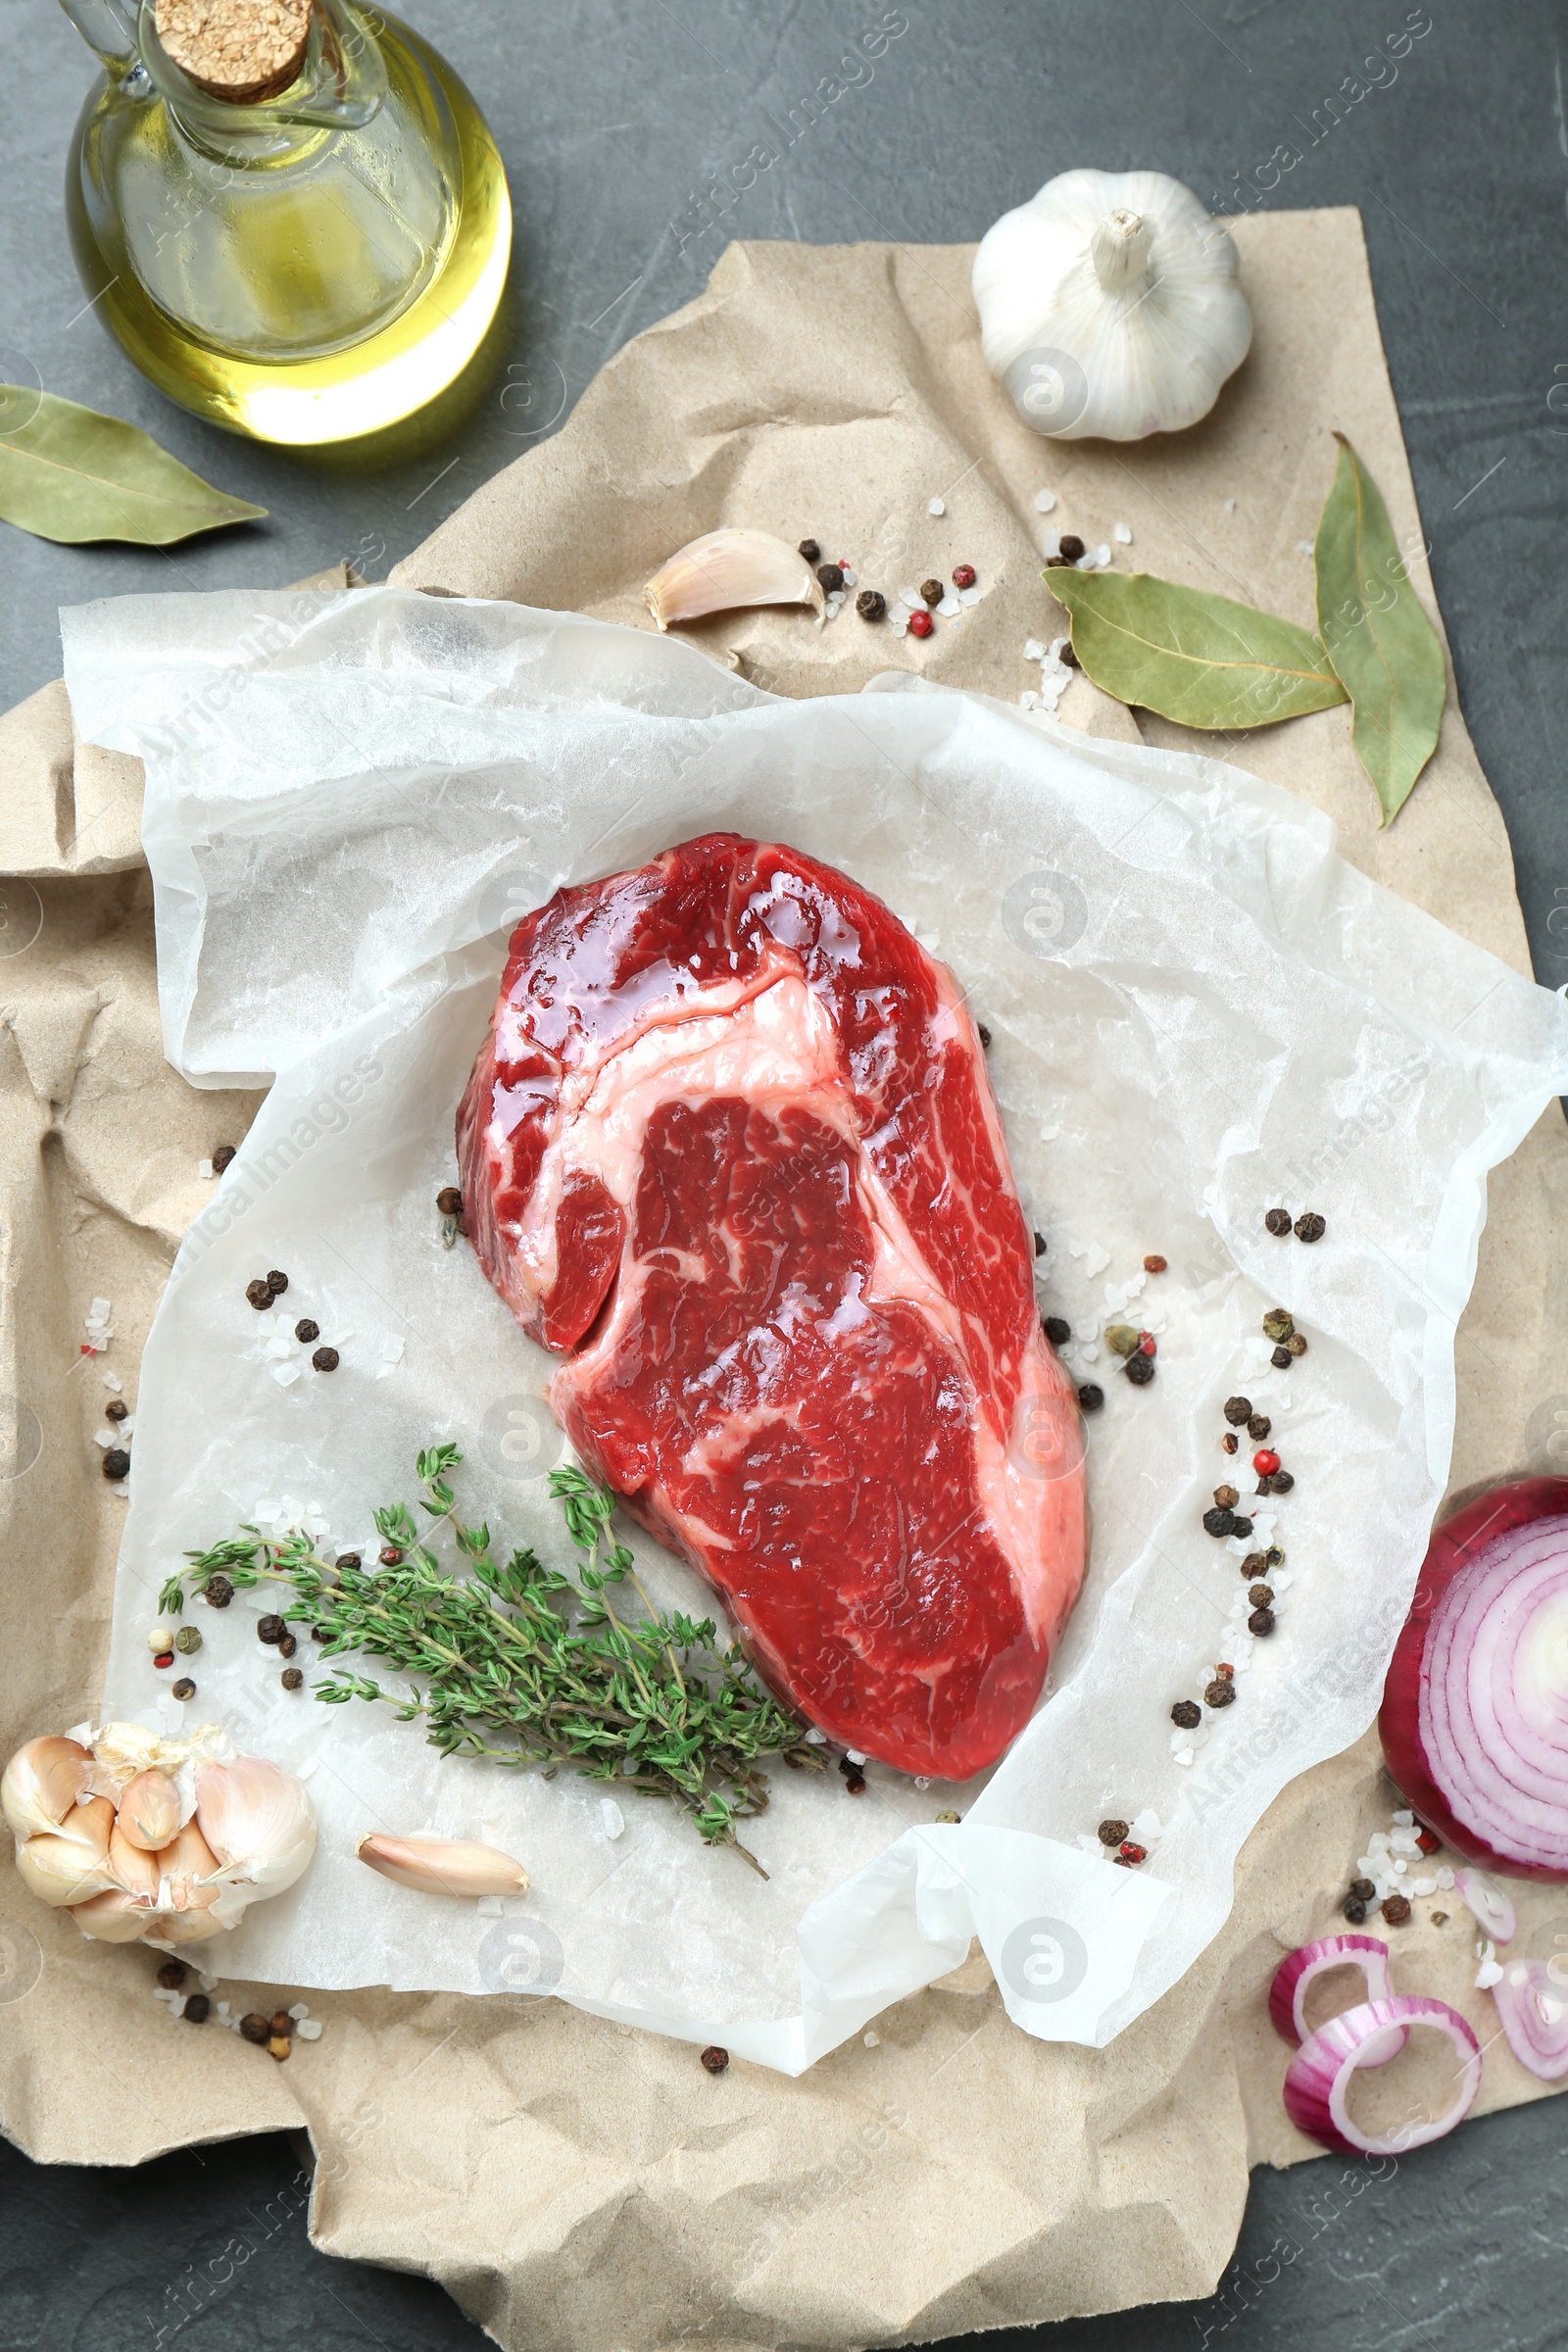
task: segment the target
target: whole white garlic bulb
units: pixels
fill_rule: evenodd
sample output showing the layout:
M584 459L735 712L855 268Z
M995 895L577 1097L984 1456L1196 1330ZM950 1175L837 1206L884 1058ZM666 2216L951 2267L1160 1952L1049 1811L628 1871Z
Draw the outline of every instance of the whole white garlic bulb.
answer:
M314 1854L317 1827L304 1788L292 1775L267 1760L239 1755L218 1726L204 1725L186 1738L166 1739L138 1724L112 1724L95 1733L35 1739L14 1754L0 1781L0 1805L16 1838L18 1871L30 1890L51 1906L69 1909L83 1933L100 1940L198 1941L234 1927L251 1901L282 1891L303 1874Z
M1168 175L1148 172L1120 174L1081 169L1055 176L1028 202L996 221L978 246L972 279L986 362L1031 428L1051 437L1130 440L1186 427L1205 416L1250 346L1252 317L1237 279L1238 260L1233 240L1191 191Z

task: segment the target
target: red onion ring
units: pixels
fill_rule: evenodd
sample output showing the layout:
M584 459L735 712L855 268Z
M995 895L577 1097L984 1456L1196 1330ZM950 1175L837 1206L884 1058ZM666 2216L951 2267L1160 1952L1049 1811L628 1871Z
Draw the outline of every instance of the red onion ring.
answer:
M1466 1866L1455 1873L1454 1889L1491 1939L1498 1945L1510 1941L1517 1932L1517 1917L1511 1898L1490 1886L1477 1870Z
M1552 1979L1549 1964L1538 1961L1508 1965L1502 1979L1491 1988L1507 2043L1520 2063L1544 2082L1568 2077L1568 1984Z
M1271 2019L1277 2032L1288 2041L1301 2045L1312 2036L1304 2014L1305 1992L1318 1976L1331 1969L1348 1965L1359 1968L1365 1980L1368 2002L1395 1998L1389 1975L1389 1947L1379 1939L1364 1935L1343 1934L1318 1939L1299 1947L1287 1958L1276 1973L1268 1996ZM1398 2053L1408 2036L1401 2027L1388 2035L1381 2051L1369 2043L1362 2048L1359 2064L1378 2066Z
M1379 1725L1391 1774L1418 1816L1458 1853L1516 1876L1556 1881L1568 1878L1568 1479L1511 1481L1482 1494L1434 1532L1416 1597L1391 1661Z
M1283 2095L1287 2114L1298 2130L1330 2148L1348 2154L1387 2155L1429 2143L1453 2130L1472 2106L1481 2082L1482 2053L1474 2032L1458 2013L1435 1998L1398 1995L1362 2004L1327 2021L1298 2050L1286 2074ZM1399 2126L1387 2134L1364 2133L1349 2116L1347 2099L1350 2078L1360 2066L1384 2062L1376 2054L1392 2032L1418 2025L1433 2026L1447 2034L1463 2057L1459 2094L1449 2111L1433 2123Z

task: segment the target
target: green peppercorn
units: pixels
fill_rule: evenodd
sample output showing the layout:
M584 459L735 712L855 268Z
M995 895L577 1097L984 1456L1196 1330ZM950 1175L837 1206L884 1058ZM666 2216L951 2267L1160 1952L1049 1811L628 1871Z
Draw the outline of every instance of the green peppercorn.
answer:
M1287 1310L1277 1307L1268 1311L1262 1318L1261 1327L1265 1336L1275 1343L1282 1343L1290 1339L1295 1329L1294 1320Z
M174 1635L173 1646L177 1652L186 1655L193 1654L203 1646L203 1638L199 1630L189 1625L180 1628Z

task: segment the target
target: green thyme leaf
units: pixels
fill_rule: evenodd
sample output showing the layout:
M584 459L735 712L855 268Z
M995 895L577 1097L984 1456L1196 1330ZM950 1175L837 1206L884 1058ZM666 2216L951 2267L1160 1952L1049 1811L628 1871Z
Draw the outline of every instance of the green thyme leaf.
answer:
M204 481L137 427L50 393L0 384L0 516L33 535L58 542L120 541L163 546L205 531L266 516L267 509L232 498Z
M167 1584L160 1605L179 1609L186 1581L201 1591L220 1573L238 1589L266 1582L290 1589L287 1616L312 1627L326 1659L357 1653L417 1680L415 1697L346 1668L316 1684L314 1695L325 1705L356 1701L391 1705L401 1720L423 1719L426 1740L439 1753L484 1756L507 1766L542 1766L548 1779L564 1763L585 1777L673 1801L707 1842L733 1846L758 1869L735 1826L767 1807L766 1761L777 1756L794 1768L823 1771L827 1757L766 1690L736 1643L719 1649L715 1623L653 1609L637 1579L633 1554L618 1543L604 1550L615 1500L573 1465L552 1472L550 1483L579 1560L575 1578L542 1566L530 1549L495 1559L488 1528L464 1524L448 1475L462 1459L456 1446L421 1451L416 1462L431 1540L447 1532L462 1574L446 1572L401 1500L374 1512L377 1528L400 1561L356 1567L319 1558L303 1531L275 1542L250 1527L190 1557L188 1574ZM618 1615L609 1590L630 1583L646 1614Z
M1411 587L1379 489L1348 441L1340 434L1336 476L1321 513L1314 549L1319 628L1337 672L1351 697L1353 747L1378 795L1385 825L1396 814L1436 747L1446 696L1446 667L1441 640Z
M1346 690L1317 639L1305 629L1229 599L1147 575L1051 566L1043 577L1069 613L1073 651L1091 681L1126 705L1146 708L1185 725L1205 730L1244 730L1345 702Z

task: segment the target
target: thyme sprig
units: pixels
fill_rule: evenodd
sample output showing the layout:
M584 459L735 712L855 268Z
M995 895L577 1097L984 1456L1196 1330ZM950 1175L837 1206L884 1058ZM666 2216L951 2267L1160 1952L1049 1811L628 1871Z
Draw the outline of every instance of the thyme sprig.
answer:
M448 1533L462 1573L445 1570L406 1502L385 1505L373 1515L384 1545L398 1557L370 1567L322 1559L307 1530L270 1539L253 1525L188 1557L190 1568L164 1585L160 1609L181 1612L187 1584L202 1593L217 1576L238 1589L274 1582L290 1589L287 1616L312 1628L324 1659L361 1652L419 1681L402 1692L347 1668L316 1686L320 1702L384 1701L405 1721L423 1720L427 1741L442 1754L475 1754L508 1766L544 1766L546 1779L567 1764L582 1776L675 1802L707 1842L733 1846L760 1872L734 1826L767 1808L766 1758L820 1772L824 1754L761 1685L743 1646L721 1642L714 1620L654 1609L636 1577L633 1554L609 1537L614 1498L575 1467L557 1468L549 1480L577 1558L575 1577L542 1565L530 1548L514 1549L504 1564L493 1556L489 1527L461 1519L449 1475L463 1458L449 1443L422 1450L416 1459L428 1537ZM618 1614L612 1591L630 1582L642 1615Z

